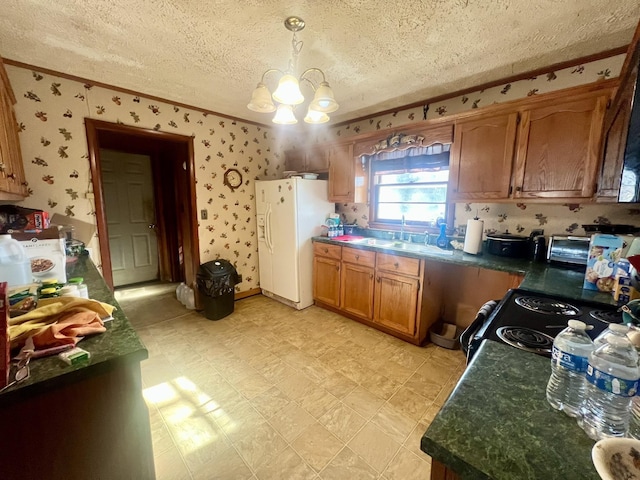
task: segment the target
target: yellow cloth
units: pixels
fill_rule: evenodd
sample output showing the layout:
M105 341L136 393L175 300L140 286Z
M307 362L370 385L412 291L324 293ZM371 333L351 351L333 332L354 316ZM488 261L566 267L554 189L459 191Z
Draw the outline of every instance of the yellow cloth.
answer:
M114 306L94 300L77 297L59 297L39 300L37 308L23 315L9 319L9 336L12 348L19 346L29 336L35 334L48 325L55 323L61 315L74 311L80 312L89 310L95 312L101 317L105 317L111 315L115 308Z

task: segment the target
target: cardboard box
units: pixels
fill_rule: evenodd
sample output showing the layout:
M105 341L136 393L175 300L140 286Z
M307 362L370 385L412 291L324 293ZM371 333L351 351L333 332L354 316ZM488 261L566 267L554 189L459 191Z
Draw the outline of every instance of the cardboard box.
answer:
M96 225L89 223L56 213L51 219L51 225L63 226L68 227L73 227L72 238L73 238L82 242L86 245L88 245L97 231Z
M31 267L33 276L38 280L49 279L55 279L60 283L66 283L66 266L65 239L60 236L61 234L57 227L51 227L41 231L29 232L23 231L11 232L12 237L20 242L24 249L27 256L31 261Z
M591 236L583 289L605 292L613 292L615 285L615 275L618 261L625 257L635 237L630 235L599 234L595 234Z
M43 230L50 227L50 220L48 212L11 205L0 205L0 233L6 233L10 230Z
M625 304L633 300L640 298L640 292L634 287L632 278L631 277L631 264L626 258L622 258L617 262L615 272L615 283L613 292L614 300L620 304Z

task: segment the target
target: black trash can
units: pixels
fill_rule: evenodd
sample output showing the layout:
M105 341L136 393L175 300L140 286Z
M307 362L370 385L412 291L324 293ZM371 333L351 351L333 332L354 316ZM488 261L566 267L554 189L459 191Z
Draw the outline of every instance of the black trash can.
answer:
M202 296L204 307L204 312L207 319L214 320L219 320L234 312L234 288L238 278L236 268L227 260L220 259L213 261L207 262L201 265L197 274L196 279L197 286L199 291Z

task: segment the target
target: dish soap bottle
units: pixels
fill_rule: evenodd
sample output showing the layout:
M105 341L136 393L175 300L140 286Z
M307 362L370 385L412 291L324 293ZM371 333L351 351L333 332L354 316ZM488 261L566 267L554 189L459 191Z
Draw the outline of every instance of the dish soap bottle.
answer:
M437 239L436 240L436 245L441 248L446 249L448 245L448 239L446 234L446 230L447 226L446 223L442 223L441 225L440 223L440 233Z

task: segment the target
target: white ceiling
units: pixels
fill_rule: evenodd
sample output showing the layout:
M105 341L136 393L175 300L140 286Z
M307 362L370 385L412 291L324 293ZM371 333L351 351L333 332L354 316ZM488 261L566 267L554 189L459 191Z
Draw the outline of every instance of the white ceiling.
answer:
M628 44L640 17L639 0L423 0L317 0L313 1L267 0L4 0L0 15L0 56L45 68L266 124L270 123L271 115L253 113L246 108L251 92L267 68L286 69L291 51L291 34L282 23L287 16L296 15L306 20L306 27L297 37L305 43L298 62L299 70L317 66L325 72L341 108L332 115L332 123L352 119L476 85ZM303 85L305 97L313 93Z

